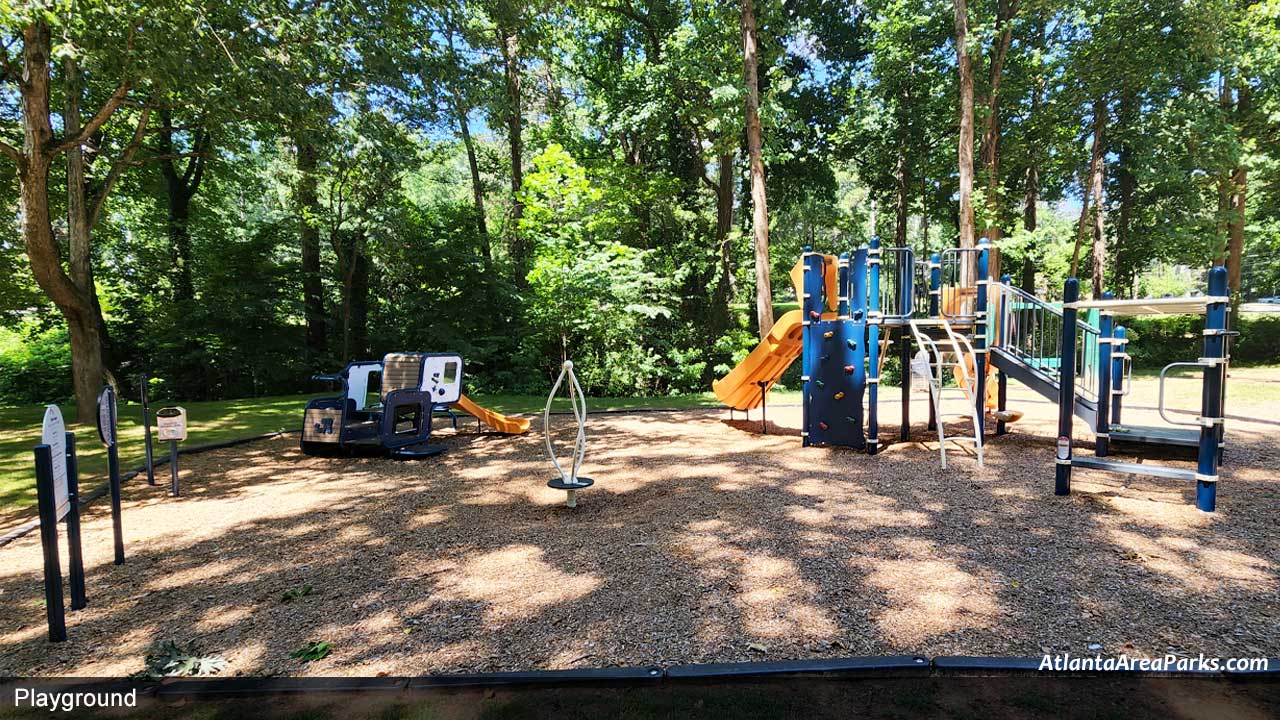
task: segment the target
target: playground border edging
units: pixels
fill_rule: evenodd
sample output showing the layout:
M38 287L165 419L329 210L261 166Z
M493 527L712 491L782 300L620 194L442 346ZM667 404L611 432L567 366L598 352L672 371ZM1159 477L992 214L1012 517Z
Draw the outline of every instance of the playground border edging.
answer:
M603 668L592 668L465 674L428 675L411 677L288 677L178 678L159 680L51 678L46 685L40 678L2 678L0 686L23 683L45 690L92 692L138 689L139 694L165 698L200 697L232 697L331 692L390 692L504 687L508 688L610 686L639 687L721 681L765 681L791 679L913 679L954 677L1153 678L1280 682L1280 658L1273 658L1267 671L1228 672L1148 671L1040 671L1040 658L1022 657L940 656L898 655L894 656L859 656L825 659Z

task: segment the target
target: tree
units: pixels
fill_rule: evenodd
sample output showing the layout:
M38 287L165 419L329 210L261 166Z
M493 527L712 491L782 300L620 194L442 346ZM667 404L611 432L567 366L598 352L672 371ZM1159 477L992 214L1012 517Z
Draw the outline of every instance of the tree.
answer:
M974 130L974 77L969 46L969 25L967 0L954 0L955 18L955 37L959 83L960 87L959 102L958 168L959 174L959 248L971 248L976 246L974 213L972 199L974 167L973 162Z
M757 29L753 0L741 0L741 21L743 52L743 74L746 91L745 120L751 182L753 247L755 255L756 311L761 339L766 337L774 324L769 249L769 225L763 154L762 131L759 116L760 96L758 74L759 63Z
M72 352L72 369L78 419L85 422L95 413L95 400L104 375L102 325L93 277L88 218L102 211L99 202L90 207L79 188L70 195L76 222L75 234L70 244L68 269L63 269L61 254L53 232L49 201L49 182L52 163L61 153L73 151L70 172L75 187L83 188L81 147L123 107L137 78L124 72L107 98L82 126L77 121L80 104L74 97L70 102L71 122L60 135L55 134L51 117L53 35L50 23L65 19L38 6L7 7L2 23L20 46L19 66L5 51L3 62L6 80L13 83L20 99L22 140L21 149L0 140L0 150L14 162L19 180L23 240L35 280L67 321ZM130 57L136 32L132 27L113 47L117 61ZM81 86L78 65L73 61L68 68L74 96ZM60 52L73 52L60 45ZM122 61L121 69L131 67ZM71 29L70 23L59 27Z

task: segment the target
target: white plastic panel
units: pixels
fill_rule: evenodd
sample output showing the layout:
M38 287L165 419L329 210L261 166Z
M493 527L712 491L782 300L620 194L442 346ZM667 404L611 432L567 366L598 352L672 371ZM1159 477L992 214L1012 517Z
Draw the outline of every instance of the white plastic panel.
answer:
M462 395L463 360L461 355L453 354L434 354L423 357L423 377L421 389L430 393L434 404L451 404L457 402Z
M369 390L370 376L376 373L380 373L382 369L382 362L371 362L349 366L347 373L348 398L355 401L356 410L366 410L366 403Z

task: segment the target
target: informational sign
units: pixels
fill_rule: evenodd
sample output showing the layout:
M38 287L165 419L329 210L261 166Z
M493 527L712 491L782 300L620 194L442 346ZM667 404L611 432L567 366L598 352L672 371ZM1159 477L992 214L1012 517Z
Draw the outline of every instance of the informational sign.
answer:
M104 445L110 446L115 444L116 438L117 410L117 402L115 393L112 387L108 385L103 388L98 399L97 411L98 434Z
M162 441L184 441L187 437L186 409L179 407L167 407L156 411L157 429L157 436Z
M49 446L52 462L52 472L56 512L57 519L61 520L70 509L66 455L66 432L65 425L59 409L56 405L48 405L44 416L42 428L42 443Z

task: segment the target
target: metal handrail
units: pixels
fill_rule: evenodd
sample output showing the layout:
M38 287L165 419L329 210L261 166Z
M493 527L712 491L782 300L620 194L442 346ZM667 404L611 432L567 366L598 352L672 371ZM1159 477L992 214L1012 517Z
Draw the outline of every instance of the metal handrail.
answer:
M1018 288L1002 283L994 283L998 290L997 298L999 318L998 336L992 346L1013 357L1044 379L1057 384L1061 381L1059 364L1061 357L1063 311L1039 298ZM1081 336L1076 344L1077 394L1096 403L1100 397L1097 372L1084 371L1092 352L1096 362L1100 336L1100 329L1077 317L1076 330Z
M1166 365L1161 371L1159 376L1158 391L1158 411L1161 418L1170 424L1175 425L1198 427L1200 426L1200 422L1194 422L1178 421L1171 418L1165 413L1165 407L1164 400L1166 376L1169 370L1176 367L1191 367L1202 368L1211 367L1207 363L1187 361L1185 362L1176 362Z

